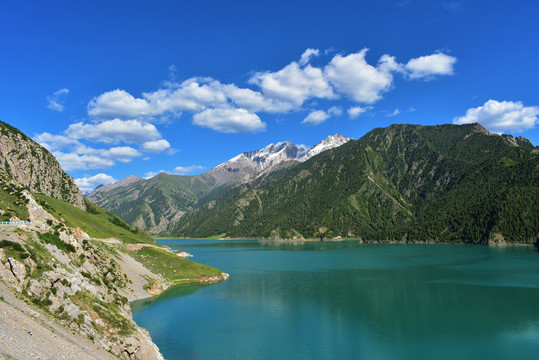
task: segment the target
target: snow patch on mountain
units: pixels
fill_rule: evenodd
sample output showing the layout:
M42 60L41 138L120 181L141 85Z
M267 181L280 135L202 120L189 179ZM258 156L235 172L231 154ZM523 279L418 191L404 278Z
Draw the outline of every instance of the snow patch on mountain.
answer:
M216 179L218 183L227 183L234 182L243 183L248 181L258 174L267 169L286 161L298 161L303 162L322 152L342 145L351 139L340 134L329 136L329 137L311 147L304 145L297 145L289 141L273 143L259 150L243 153L219 165L207 173L211 175Z

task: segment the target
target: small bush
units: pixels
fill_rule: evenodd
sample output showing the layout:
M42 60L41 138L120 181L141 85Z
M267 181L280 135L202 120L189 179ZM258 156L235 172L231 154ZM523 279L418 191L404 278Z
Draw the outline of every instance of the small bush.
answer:
M46 243L54 245L60 250L64 251L65 252L76 252L76 250L74 246L68 243L66 243L59 238L59 235L56 231L54 234L48 233L40 233L38 234L41 240L42 240Z

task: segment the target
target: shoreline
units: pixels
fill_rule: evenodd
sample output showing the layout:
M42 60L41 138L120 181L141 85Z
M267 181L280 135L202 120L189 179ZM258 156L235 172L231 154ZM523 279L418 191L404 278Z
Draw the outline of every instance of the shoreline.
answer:
M316 243L351 242L356 241L362 244L433 244L456 245L466 245L496 247L533 247L537 246L533 243L502 242L498 243L494 242L483 244L470 243L464 241L454 242L436 241L432 240L420 241L384 240L370 240L358 238L343 238L339 237L329 239L325 237L322 241L318 238L301 238L283 239L256 237L224 237L216 239L189 237L154 237L154 240L170 241L177 240L190 240L201 241L205 240L218 241L256 241L260 243Z

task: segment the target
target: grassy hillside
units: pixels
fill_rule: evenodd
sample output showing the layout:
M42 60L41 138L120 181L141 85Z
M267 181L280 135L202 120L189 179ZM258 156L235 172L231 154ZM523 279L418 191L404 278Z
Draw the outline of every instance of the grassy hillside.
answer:
M223 233L233 237L280 237L331 238L337 236L375 240L464 242L485 244L495 234L502 234L506 241L528 243L539 237L539 225L538 221L539 157L530 142L524 139L490 134L478 124L460 126L450 125L427 127L408 125L397 125L373 130L362 138L321 154L304 163L269 175L248 186L238 188L188 214L169 230L168 235L205 237Z
M125 243L154 243L154 240L146 233L132 228L117 216L102 209L85 199L86 207L86 212L62 201L42 194L34 194L37 201L46 210L59 219L63 219L66 225L73 228L78 227L85 232L92 238L108 238L112 237L117 238Z

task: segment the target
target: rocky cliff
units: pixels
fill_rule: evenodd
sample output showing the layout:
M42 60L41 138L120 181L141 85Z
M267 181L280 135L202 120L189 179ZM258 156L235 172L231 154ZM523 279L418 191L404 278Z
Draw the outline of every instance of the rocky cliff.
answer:
M0 121L0 172L24 185L32 192L41 193L62 200L75 206L81 209L85 208L83 197L81 192L71 176L67 175L63 170L52 154L23 133L7 124Z

